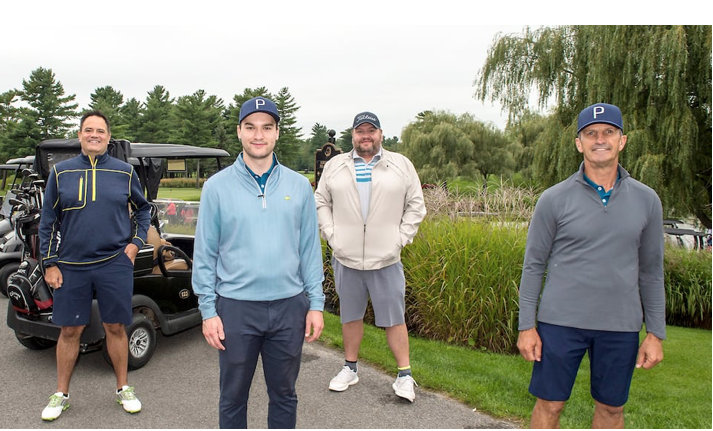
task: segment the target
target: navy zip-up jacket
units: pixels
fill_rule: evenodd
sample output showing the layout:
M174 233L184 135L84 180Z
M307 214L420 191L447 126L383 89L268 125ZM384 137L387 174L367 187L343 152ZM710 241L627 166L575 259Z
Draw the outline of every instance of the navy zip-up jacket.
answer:
M150 205L145 198L137 175L131 165L105 153L93 159L83 154L76 157L56 164L51 170L47 181L39 230L41 259L43 264L58 263L90 268L94 265L110 260L120 254L129 243L134 243L140 249L145 243L150 220ZM130 217L129 206L133 209L134 217Z

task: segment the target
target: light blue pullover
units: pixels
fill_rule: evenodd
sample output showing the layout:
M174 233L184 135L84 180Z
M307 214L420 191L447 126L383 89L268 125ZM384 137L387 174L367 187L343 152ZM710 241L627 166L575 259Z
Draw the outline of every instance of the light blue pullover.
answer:
M204 184L196 230L192 282L194 291L199 299L199 306L203 320L216 316L216 300L218 296L247 301L270 301L288 298L305 292L310 302L310 310L323 310L325 297L322 288L324 276L316 208L311 185L305 177L279 164L275 166L266 182L265 193L261 191L257 182L249 173L241 153L233 165L215 174Z

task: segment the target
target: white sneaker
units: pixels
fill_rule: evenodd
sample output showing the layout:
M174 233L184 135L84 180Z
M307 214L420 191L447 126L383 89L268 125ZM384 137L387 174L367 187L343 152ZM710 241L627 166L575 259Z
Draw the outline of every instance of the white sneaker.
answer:
M330 382L329 389L333 391L339 391L337 392L345 391L350 386L358 383L359 379L357 373L351 370L350 367L345 365L339 373L338 375L333 378Z
M392 387L394 390L396 395L409 401L414 403L415 396L414 385L418 386L414 380L411 375L401 377L397 377L395 382L393 383Z
M116 393L118 403L121 404L125 411L129 413L136 413L140 412L142 407L141 403L136 396L133 387L127 386L123 386L121 391Z
M70 406L68 399L68 397L65 397L62 392L58 392L50 396L50 400L47 406L43 409L42 414L42 420L48 421L52 421L58 418L64 410L67 410Z

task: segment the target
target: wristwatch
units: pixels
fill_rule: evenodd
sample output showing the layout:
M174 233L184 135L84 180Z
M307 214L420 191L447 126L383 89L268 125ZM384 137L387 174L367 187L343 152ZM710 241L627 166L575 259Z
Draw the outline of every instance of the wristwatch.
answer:
M45 264L44 265L45 269L52 267L54 267L58 265L54 262L50 262Z

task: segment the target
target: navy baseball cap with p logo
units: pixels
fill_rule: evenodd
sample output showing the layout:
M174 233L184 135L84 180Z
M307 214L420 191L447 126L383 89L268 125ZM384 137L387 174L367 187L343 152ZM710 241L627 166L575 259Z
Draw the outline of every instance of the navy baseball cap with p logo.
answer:
M257 112L263 112L272 116L279 125L280 117L277 108L274 102L264 97L255 97L243 103L241 106L239 117L239 123L242 123L245 118L250 115Z
M578 117L578 126L577 135L586 127L592 124L599 123L604 123L613 125L623 131L623 121L620 109L614 105L603 103L598 103L590 106L581 111Z
M368 123L379 129L380 129L380 122L377 116L370 112L363 112L356 115L354 119L353 128L356 128L362 124Z

